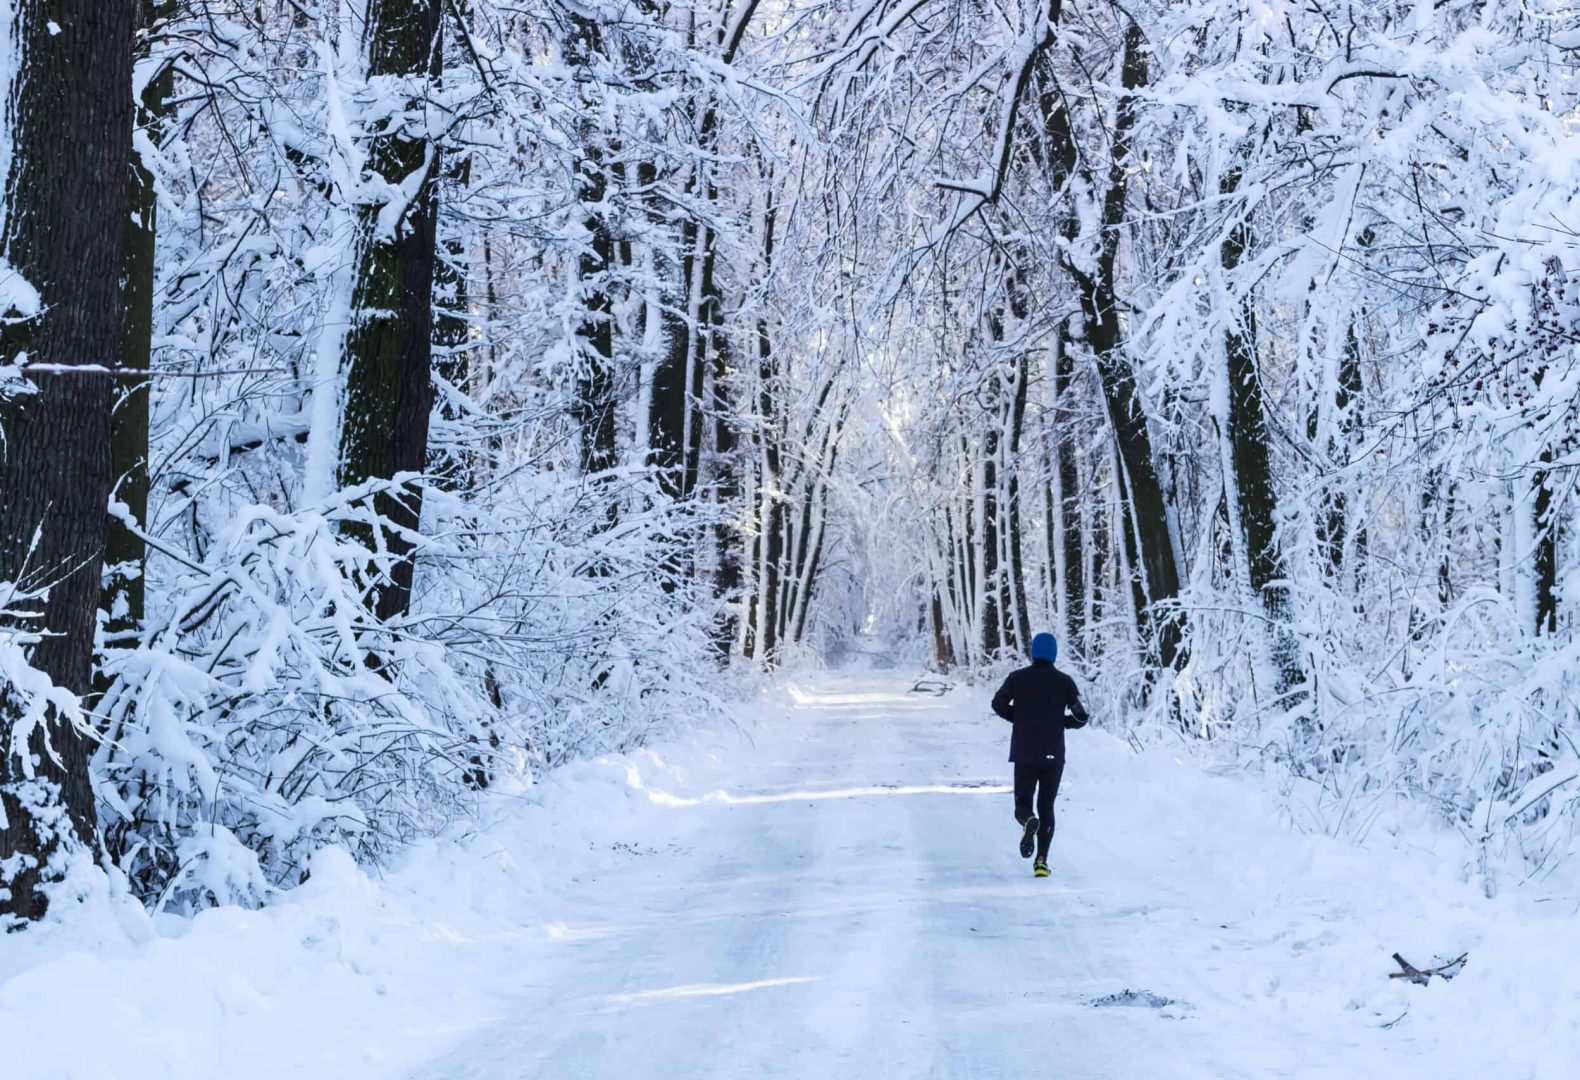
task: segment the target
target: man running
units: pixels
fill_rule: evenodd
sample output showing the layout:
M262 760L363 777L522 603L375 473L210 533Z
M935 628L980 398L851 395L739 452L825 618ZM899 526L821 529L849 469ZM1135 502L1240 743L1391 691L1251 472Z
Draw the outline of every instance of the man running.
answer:
M1009 759L1014 765L1015 817L1023 830L1020 845L1021 857L1030 857L1036 844L1035 877L1048 877L1047 856L1054 829L1054 804L1065 762L1065 729L1085 727L1088 716L1080 701L1074 681L1053 665L1057 655L1057 639L1050 633L1039 633L1033 638L1030 649L1032 665L1010 673L992 700L993 712L1013 724Z

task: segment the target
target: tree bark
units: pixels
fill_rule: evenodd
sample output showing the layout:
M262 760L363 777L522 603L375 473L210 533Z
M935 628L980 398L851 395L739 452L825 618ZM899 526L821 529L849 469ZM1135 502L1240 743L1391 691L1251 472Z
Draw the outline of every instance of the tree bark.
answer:
M1061 592L1054 604L1062 609L1068 651L1078 658L1084 656L1088 611L1086 556L1083 546L1081 483L1074 438L1068 428L1072 426L1074 414L1071 402L1075 373L1074 337L1068 319L1061 320L1055 338L1052 377L1052 419L1058 505L1050 503L1048 513L1048 546L1050 563L1054 561L1055 543L1061 547L1062 580L1049 584ZM1049 56L1045 51L1037 66L1038 99L1044 125L1038 155L1053 188L1073 199L1070 189L1079 161L1071 123ZM1080 220L1072 207L1061 216L1058 229L1067 244L1073 244L1080 235ZM1057 22L1063 5L1059 0L1050 4L1050 22ZM1062 535L1054 537L1055 521Z
M1540 459L1543 467L1537 471L1533 481L1534 490L1535 576L1535 633L1539 636L1556 635L1559 624L1558 553L1559 523L1553 509L1554 495L1550 472L1554 459L1552 447L1543 450Z
M436 198L433 174L438 152L425 131L398 124L373 137L368 156L369 168L394 186L417 180L416 191L393 228L380 228L381 205L360 210L351 323L345 343L347 385L339 479L343 487L425 471L432 398L433 287L436 257ZM440 0L370 0L364 38L370 79L437 79L440 62ZM398 617L409 609L413 584L412 544L402 533L419 528L422 499L420 487L408 486L400 492L381 492L373 502L378 515L389 524L383 539L396 560L387 579L372 584L375 612L381 620ZM409 104L417 116L407 118L408 125L422 124L419 99ZM347 529L372 544L374 537L366 526Z
M144 155L161 145L167 102L173 87L173 70L165 64L146 81L135 111L136 131L141 134L141 146L135 140L130 158L130 205L125 227L122 291L123 325L118 366L124 370L147 371L151 365L158 207L155 178ZM149 490L147 458L150 423L150 383L145 379L117 379L112 417L111 450L114 496L139 529L146 528ZM142 627L145 610L145 544L119 516L112 516L107 526L105 577L101 605L106 614L106 643L129 644ZM148 64L153 32L175 10L172 0L141 0L138 6L137 63Z
M1230 490L1236 501L1236 514L1244 546L1250 585L1258 596L1271 624L1270 641L1280 697L1294 692L1306 682L1298 644L1292 632L1288 576L1276 537L1277 500L1272 477L1270 448L1256 338L1256 312L1250 296L1241 299L1237 320L1227 331L1225 342L1228 408L1227 424L1233 475ZM1220 262L1226 272L1237 268L1253 238L1248 222L1237 221L1220 247ZM1238 188L1240 175L1235 169L1222 184L1225 194Z
M1183 614L1159 610L1179 598L1180 581L1168 523L1167 505L1157 470L1147 421L1130 359L1125 352L1114 276L1120 229L1125 219L1130 134L1134 126L1136 98L1128 92L1117 105L1106 188L1101 213L1103 235L1095 272L1089 276L1072 265L1067 267L1080 285L1079 296L1087 329L1087 342L1094 355L1120 457L1123 496L1131 527L1121 529L1128 565L1137 578L1135 587L1138 631L1152 663L1165 669L1177 666L1183 631ZM1147 84L1148 72L1140 29L1133 21L1125 29L1120 85L1131 92Z
M72 365L117 365L123 334L121 286L129 195L126 170L132 158L135 5L94 0L19 0L13 28L23 66L12 101L13 159L5 181L3 251L10 270L37 292L36 310L12 309L0 337L5 362ZM46 633L29 651L28 661L57 685L82 696L91 690L93 646L107 531L106 508L112 489L112 378L39 375L36 391L0 401L0 581L49 588L29 629ZM50 874L49 861L61 844L91 840L96 823L86 744L64 717L47 728L33 728L28 743L36 782L20 760L0 752L0 861L9 876L0 882L0 916L42 917L47 901L40 887ZM0 692L0 745L8 745L19 714L9 688ZM14 277L6 293L30 309ZM54 820L57 807L64 812L64 828Z
M748 655L762 663L773 664L777 647L778 603L784 548L782 535L784 510L781 491L782 457L781 448L782 428L778 402L779 370L768 313L763 310L757 319L758 400L761 488L757 495L762 552L754 604L762 610L755 612L753 645ZM762 280L771 279L776 243L777 208L772 197L773 174L770 168L764 181L768 200L764 208Z
M714 488L717 518L714 528L716 559L714 594L719 607L714 626L714 645L721 662L730 659L740 627L739 603L743 579L744 535L734 522L740 514L741 489L735 404L732 398L732 375L729 364L730 353L725 333L723 303L716 289L711 252L704 279L705 313L708 331L702 336L711 355L712 414L714 430Z
M981 644L984 660L992 662L1004 646L1002 630L1002 588L1000 562L999 497L998 459L1000 448L1002 416L997 406L998 390L998 377L995 373L993 377L994 389L992 395L995 407L989 417L983 440L982 452L979 531L978 530L979 598L981 617Z
M605 205L609 194L607 155L601 133L593 121L585 118L581 126L580 159L576 166L575 196L583 209L583 225L588 237L576 263L581 313L578 329L577 386L573 415L580 429L582 470L586 476L607 472L617 464L616 425L617 404L614 362L614 305L611 276L616 262L616 242ZM573 16L566 52L568 64L585 72L583 117L597 115L597 101L592 89L595 73L590 70L595 58L604 54L604 47L598 22L583 16ZM609 523L613 524L615 507L608 504Z
M1070 649L1077 658L1085 658L1087 634L1087 580L1083 547L1081 480L1074 438L1061 427L1072 422L1071 400L1075 361L1065 327L1060 328L1054 367L1055 433L1062 536L1064 576L1062 591Z
M1360 343L1353 321L1347 331L1332 403L1337 434L1330 442L1330 449L1341 452L1347 465L1355 426L1354 412L1358 407L1361 390ZM1346 493L1341 488L1330 488L1324 490L1316 524L1318 544L1325 557L1328 574L1336 578L1343 570L1346 557L1345 547L1348 537L1348 509ZM1313 412L1312 437L1316 438L1316 414Z
M649 409L649 460L657 470L661 489L672 499L683 499L690 496L688 461L693 450L688 435L688 373L693 350L692 339L693 328L689 315L698 225L687 218L680 225L679 253L673 268L673 289L667 300L662 320L666 350L654 364Z
M1028 357L1023 347L1018 346L1014 356L1012 392L1009 405L1009 442L1006 462L1008 473L1006 539L1009 568L1005 609L1008 625L1016 637L1015 646L1021 650L1029 649L1031 635L1024 567L1022 515L1022 491L1019 468L1029 389ZM1019 327L1029 314L1018 271L1011 274L1008 301Z
M1115 276L1120 230L1126 218L1130 139L1135 124L1136 92L1149 78L1141 29L1131 20L1124 29L1120 77L1123 94L1116 108L1106 177L1102 178L1099 247L1095 265L1087 269L1065 256L1063 267L1076 283L1089 348L1093 354L1120 457L1122 491L1131 527L1121 530L1129 565L1135 575L1137 630L1153 666L1171 669L1179 664L1184 615L1163 610L1179 597L1180 579L1168 522L1167 505L1132 364L1125 352ZM1057 184L1066 184L1078 158L1071 122L1054 89L1051 72L1045 72L1041 100L1044 120L1045 164Z
M436 257L434 273L434 372L450 394L467 395L472 379L471 356L472 333L468 312L469 299L467 267L468 255L462 234L457 230L450 233L441 243L442 255ZM453 435L451 444L432 455L430 469L437 484L451 491L464 491L471 487L473 454L458 447ZM445 190L451 197L465 190L470 182L471 160L469 156L446 151ZM467 413L465 407L446 402L441 404L439 414L448 425L465 424Z

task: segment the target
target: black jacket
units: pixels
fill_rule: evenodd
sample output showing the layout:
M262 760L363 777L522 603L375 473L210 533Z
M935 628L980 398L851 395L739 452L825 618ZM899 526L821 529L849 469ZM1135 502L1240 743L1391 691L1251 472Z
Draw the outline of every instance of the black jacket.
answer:
M1089 717L1080 701L1075 683L1068 675L1046 662L1035 662L1030 666L1017 670L1009 675L993 698L992 708L998 716L1013 723L1009 760L1015 762L1065 761L1064 729L1084 727Z

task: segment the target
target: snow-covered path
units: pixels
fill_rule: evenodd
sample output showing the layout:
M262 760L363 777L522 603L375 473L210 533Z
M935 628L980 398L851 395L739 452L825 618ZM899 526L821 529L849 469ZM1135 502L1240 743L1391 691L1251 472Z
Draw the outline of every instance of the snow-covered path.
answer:
M1186 1078L1419 1076L1572 1079L1580 1056L1580 904L1554 884L1517 886L1490 902L1456 879L1463 842L1422 825L1355 847L1290 828L1287 806L1252 777L1216 777L1159 749L1141 754L1101 730L1073 733L1049 880L1035 880L1017 853L1004 756L1007 734L980 687L926 697L897 675L809 675L790 681L744 712L740 731L697 730L658 750L562 767L528 790L490 800L488 823L412 849L391 872L370 877L333 849L314 859L311 880L261 911L217 907L190 919L149 915L111 891L90 889L56 921L0 940L0 1076L22 1080L320 1080L671 1080L778 1077L820 1080L932 1077ZM1417 962L1469 950L1472 962L1453 983L1414 987L1387 978L1394 949Z
M498 1003L498 1019L416 1071L420 1078L612 1077L1176 1077L1355 1076L1423 1062L1408 1031L1381 1028L1403 987L1389 984L1369 919L1344 864L1359 855L1316 841L1329 866L1319 868L1280 825L1246 819L1267 810L1243 801L1234 785L1170 763L1145 764L1111 736L1075 734L1049 880L1036 881L1018 855L1003 757L1007 730L968 692L924 697L895 677L846 677L798 691L783 716L757 725L754 747L741 746L695 787L672 774L663 788L636 763L626 778L647 812L622 806L614 816L630 834L608 840L621 854L555 889L564 921L541 952L520 955L521 990ZM1334 964L1354 964L1351 981L1377 994L1347 1001L1333 985ZM1129 989L1172 999L1166 1004L1093 1005Z

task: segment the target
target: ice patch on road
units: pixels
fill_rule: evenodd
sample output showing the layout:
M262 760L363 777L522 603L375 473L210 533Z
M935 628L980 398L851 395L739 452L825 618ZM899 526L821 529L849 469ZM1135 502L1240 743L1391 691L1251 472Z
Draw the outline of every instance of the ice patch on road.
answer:
M734 984L689 984L659 989L611 995L607 1000L612 1003L629 1003L636 1004L697 997L720 997L770 988L796 985L819 981L819 976L797 976L761 980Z

